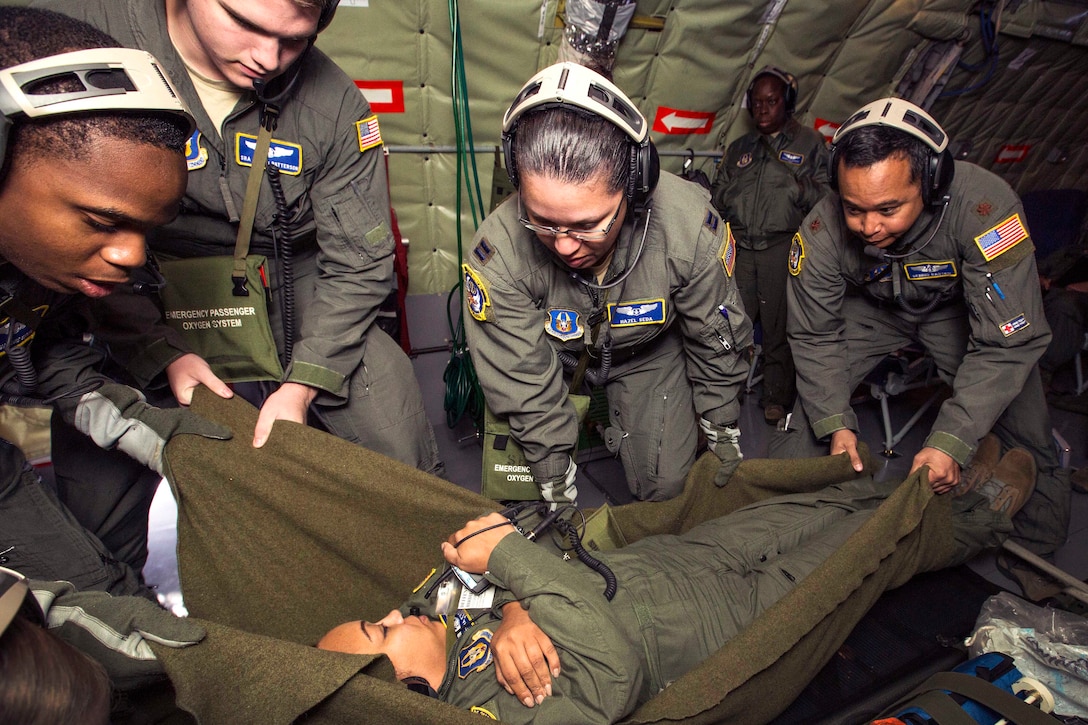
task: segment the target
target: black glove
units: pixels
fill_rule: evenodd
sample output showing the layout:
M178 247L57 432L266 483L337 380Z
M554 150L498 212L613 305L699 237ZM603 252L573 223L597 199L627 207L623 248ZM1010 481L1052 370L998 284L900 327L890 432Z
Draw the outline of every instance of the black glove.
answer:
M80 397L73 407L62 402L57 404L65 417L78 429L91 437L100 447L108 449L117 448L159 473L163 473L163 451L167 442L175 435L192 434L219 440L231 439L232 434L229 428L204 419L186 408L158 408L149 404L137 390L121 384L109 383Z
M121 689L133 689L163 678L165 674L148 641L171 647L188 647L205 638L206 630L196 622L175 616L148 599L137 596L115 596L99 591L78 592L70 582L31 580L31 589L46 615L49 630L53 633L101 663L106 669L115 685Z

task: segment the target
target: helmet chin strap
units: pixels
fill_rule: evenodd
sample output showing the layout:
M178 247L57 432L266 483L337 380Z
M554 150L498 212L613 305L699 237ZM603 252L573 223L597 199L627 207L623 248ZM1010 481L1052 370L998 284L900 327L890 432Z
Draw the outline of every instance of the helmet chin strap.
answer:
M633 260L629 259L632 251L628 250L628 264L625 270L620 276L606 284L598 284L573 271L568 272L571 278L586 287L597 290L606 290L621 284L632 272L640 259L643 252L648 231L648 227L652 210L652 205L648 205L645 210L645 224L638 247ZM634 224L637 225L637 217L641 213L636 209L636 219Z

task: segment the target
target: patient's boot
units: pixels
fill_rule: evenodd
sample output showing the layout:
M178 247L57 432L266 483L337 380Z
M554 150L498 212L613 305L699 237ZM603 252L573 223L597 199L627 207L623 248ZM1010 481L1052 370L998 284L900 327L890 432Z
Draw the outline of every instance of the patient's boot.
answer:
M977 492L988 500L992 511L1005 513L1010 519L1020 510L1034 491L1037 471L1033 456L1027 450L1020 448L1013 448L1001 458L989 479L978 487Z
M996 435L989 432L980 442L977 450L969 466L963 470L960 482L952 491L954 497L962 496L969 491L978 489L991 478L1000 458L1000 442Z

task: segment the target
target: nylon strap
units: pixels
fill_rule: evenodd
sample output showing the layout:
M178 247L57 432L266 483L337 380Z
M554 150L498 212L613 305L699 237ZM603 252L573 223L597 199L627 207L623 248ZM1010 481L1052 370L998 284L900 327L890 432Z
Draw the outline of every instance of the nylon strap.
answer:
M250 244L262 179L265 171L272 135L279 109L267 104L262 108L261 117L262 121L247 182L246 192L235 247L232 274L233 292L235 296L249 296L249 291L246 286L246 259L249 253Z

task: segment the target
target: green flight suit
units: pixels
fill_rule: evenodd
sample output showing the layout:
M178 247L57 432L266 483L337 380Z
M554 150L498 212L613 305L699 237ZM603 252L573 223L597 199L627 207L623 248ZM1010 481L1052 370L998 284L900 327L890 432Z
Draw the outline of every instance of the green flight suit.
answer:
M754 130L730 144L718 169L711 192L716 207L733 232L738 246L736 279L745 309L753 322L761 321L764 363L763 404L790 407L795 397L794 367L786 335L787 306L786 302L787 264L790 241L804 217L828 191L827 166L828 154L824 136L790 118L773 138Z
M262 183L250 252L268 256L271 326L282 356L284 344L280 293L285 246L292 249L295 331L291 361L282 380L318 388L312 411L325 427L338 436L439 475L443 469L410 359L373 323L393 284L394 241L389 218L389 194L380 137L371 136L373 112L350 78L319 50L311 49L303 60L296 83L281 105L269 158L278 167L289 217L287 239L273 240L273 218L278 212L267 178ZM106 31L123 44L147 50L159 60L197 119L198 129L188 145L188 182L178 218L148 236L150 250L169 257L232 255L250 167L243 153L248 137L257 136L260 107L253 94L245 94L219 129L209 118L166 29L165 0L38 0L37 5L72 15ZM162 320L149 299L135 295L120 295L106 299L100 331L140 385L146 385L188 348ZM267 93L275 95L280 84L273 80Z
M891 262L866 253L864 244L848 231L838 195L827 196L806 218L791 247L788 330L796 363L799 398L789 430L772 441L772 455L807 456L822 448L816 442L843 428L858 431L858 421L849 401L853 390L886 355L912 342L920 343L935 360L942 379L952 386L952 396L943 403L924 445L943 451L963 466L968 465L980 439L993 429L1006 449L1019 445L1033 453L1038 467L1037 490L1016 519L1016 535L1037 552L1050 552L1065 542L1070 512L1069 472L1061 468L1052 438L1049 417L1036 364L1052 337L1043 310L1032 244L1018 197L1001 178L974 165L957 161L947 209L925 211L901 241L886 252L908 255Z
M468 341L481 386L492 412L509 418L511 434L524 451L536 482L563 476L578 439L578 420L564 378L597 330L586 380L603 386L608 396L610 424L605 437L610 451L622 461L632 493L641 500L659 500L676 496L695 457L698 436L697 415L717 425L732 424L740 413L737 399L747 374L747 359L740 353L751 343L751 324L743 312L732 277L734 244L703 188L663 172L650 201L650 210L635 222L628 211L603 284L631 272L621 283L605 291L590 288L559 261L518 220L517 198L508 200L485 219L465 257Z

